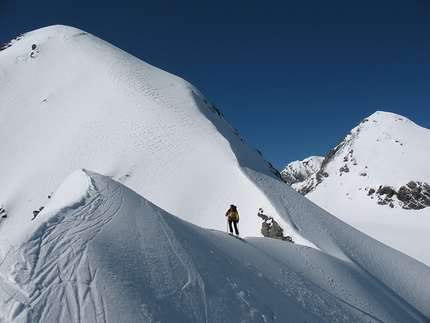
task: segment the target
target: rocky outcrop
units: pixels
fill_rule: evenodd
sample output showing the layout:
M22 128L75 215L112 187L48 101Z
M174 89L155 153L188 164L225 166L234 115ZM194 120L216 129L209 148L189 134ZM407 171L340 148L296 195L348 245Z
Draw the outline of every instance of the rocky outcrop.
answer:
M0 51L4 50L12 46L13 41L15 40L16 41L20 40L24 35L24 33L19 34L14 40L13 40L11 40L0 45Z
M394 209L396 201L403 209L410 210L417 210L425 208L430 206L430 186L428 183L416 181L410 181L405 185L401 186L397 191L394 187L380 185L377 189L372 188L368 189L368 195L372 198L376 198L378 204L383 205L387 205Z
M6 218L7 216L6 210L5 210L3 206L1 207L0 208L0 217L2 218Z
M290 236L284 236L283 234L283 230L275 220L270 216L263 214L263 209L259 209L259 211L256 215L263 219L261 232L264 237L267 237L281 240L290 242L294 242Z

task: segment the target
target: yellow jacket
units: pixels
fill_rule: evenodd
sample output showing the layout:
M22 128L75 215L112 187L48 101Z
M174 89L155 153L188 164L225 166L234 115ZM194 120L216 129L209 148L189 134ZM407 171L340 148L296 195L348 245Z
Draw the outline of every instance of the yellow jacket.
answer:
M229 221L230 220L234 220L238 221L239 219L239 215L237 211L238 210L234 211L230 209L226 212L225 216L228 216Z

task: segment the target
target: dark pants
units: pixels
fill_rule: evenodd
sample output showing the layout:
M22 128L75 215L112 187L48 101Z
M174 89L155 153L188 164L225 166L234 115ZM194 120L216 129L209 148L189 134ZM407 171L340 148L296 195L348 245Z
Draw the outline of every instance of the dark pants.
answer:
M232 223L233 224L235 231L236 235L239 235L239 232L237 226L237 220L234 220L228 219L229 229L230 233L233 233Z

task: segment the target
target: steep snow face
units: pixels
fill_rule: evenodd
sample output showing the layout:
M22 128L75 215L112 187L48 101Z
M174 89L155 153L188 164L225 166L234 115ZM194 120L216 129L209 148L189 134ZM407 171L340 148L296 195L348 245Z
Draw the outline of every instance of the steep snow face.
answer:
M302 161L296 161L292 162L285 166L285 167L281 172L281 178L289 185L297 183L301 183L305 181L309 178L319 169L324 158L319 156L313 156L308 158L307 158Z
M365 119L346 136L337 147L332 150L324 160L320 169L305 182L292 185L296 190L307 193L306 197L331 213L369 235L429 265L430 257L426 247L430 244L430 210L426 204L430 199L430 194L426 187L430 180L430 174L428 164L430 145L430 130L422 128L403 116L379 111Z
M430 285L430 268L371 239L324 212L316 212L311 203L304 204L291 213L294 218L304 213L317 219L314 226L308 226L308 232L324 236L321 227L330 227L336 234L329 233L326 238L337 236L337 246L356 259L352 261L345 261L315 249L267 238L248 238L241 240L219 231L204 229L186 222L166 212L119 183L104 176L86 171L76 171L64 181L47 206L38 216L27 230L17 232L16 244L0 264L0 321L8 322L242 322L426 322L430 316L428 305L428 293ZM346 237L354 243L348 247ZM72 197L66 192L74 192Z
M0 148L2 155L0 162L0 201L7 213L7 219L1 223L2 232L14 232L32 217L32 211L47 204L52 193L65 177L76 169L86 168L116 179L166 210L200 226L225 230L226 226L224 214L231 203L237 204L242 219L240 226L242 235L260 235L261 221L257 216L258 208L263 207L286 226L272 204L254 181L255 175L278 181L276 171L255 150L242 140L217 109L194 87L182 79L151 66L92 35L71 27L53 26L30 32L11 42L9 47L0 52L0 95L2 99L0 114L1 137Z

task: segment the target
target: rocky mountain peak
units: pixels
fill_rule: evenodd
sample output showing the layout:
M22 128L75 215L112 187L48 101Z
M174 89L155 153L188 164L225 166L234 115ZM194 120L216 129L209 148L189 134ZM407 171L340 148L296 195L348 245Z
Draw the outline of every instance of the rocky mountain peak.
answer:
M373 199L380 205L399 206L406 209L414 209L428 206L426 195L429 178L421 178L427 165L419 155L423 147L429 146L430 131L417 125L407 118L393 113L378 111L361 121L322 159L318 168L311 170L305 167L309 159L288 164L282 172L284 180L304 196L313 191L325 181L325 186L334 183L348 187L360 186ZM390 193L385 188L390 188Z

